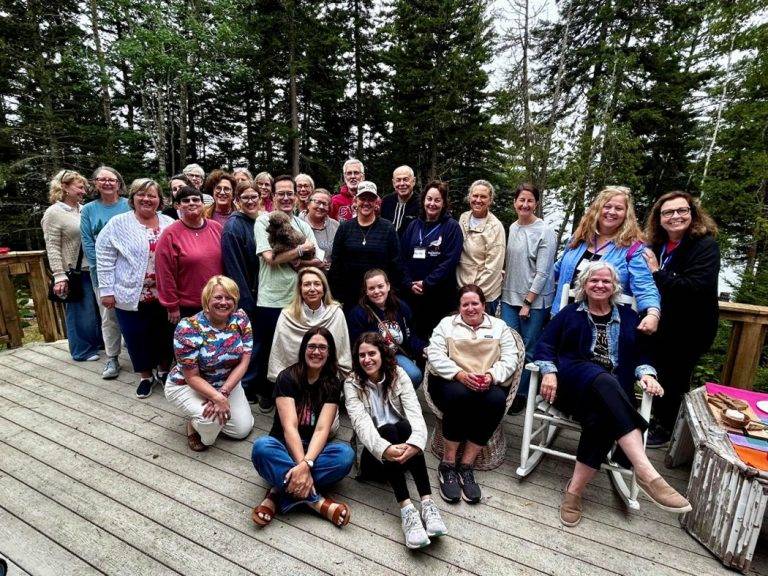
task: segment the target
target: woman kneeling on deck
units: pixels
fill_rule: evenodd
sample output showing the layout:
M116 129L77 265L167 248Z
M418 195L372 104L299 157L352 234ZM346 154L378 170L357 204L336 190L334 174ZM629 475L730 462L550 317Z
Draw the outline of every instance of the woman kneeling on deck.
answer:
M346 408L351 420L357 442L363 446L360 456L360 479L387 480L392 487L400 507L402 525L407 548L420 548L430 544L430 537L438 537L448 533L438 509L431 497L431 487L423 452L427 439L427 429L419 402L410 379L405 371L396 362L394 352L380 334L368 331L358 338L353 351L353 374L344 384ZM406 470L411 472L421 499L421 517L411 501L405 477Z
M678 514L692 509L689 502L666 483L646 457L642 434L649 425L637 411L634 402L634 379L639 379L644 390L655 397L664 393L655 376L655 369L651 366L645 353L645 337L639 332L640 318L630 307L616 305L615 300L622 291L615 268L608 262L599 261L587 264L578 276L575 302L562 309L548 324L537 346L534 358L542 373L540 392L543 398L576 418L582 426L574 472L566 488L560 511L562 525L573 527L581 520L583 490L599 470L604 459L615 442L634 468L639 486L658 507Z
M267 525L278 511L284 513L300 504L306 504L337 526L342 527L349 523L351 514L347 505L322 496L320 492L339 481L349 473L354 461L354 452L348 443L328 440L338 428L338 407L340 400L341 384L338 378L337 351L333 336L325 327L315 326L307 331L301 341L297 362L279 373L274 388L274 396L277 409L270 434L257 439L253 444L252 461L259 474L270 486L261 504L253 510L252 521L261 526Z
M236 283L228 277L218 275L209 279L202 292L202 311L180 321L175 330L174 341L176 363L169 374L165 388L166 399L183 411L188 420L187 429L189 447L195 451L203 451L213 444L220 433L236 439L245 438L251 431L254 421L248 402L240 382L248 367L253 343L251 325L245 312L238 308L239 290Z

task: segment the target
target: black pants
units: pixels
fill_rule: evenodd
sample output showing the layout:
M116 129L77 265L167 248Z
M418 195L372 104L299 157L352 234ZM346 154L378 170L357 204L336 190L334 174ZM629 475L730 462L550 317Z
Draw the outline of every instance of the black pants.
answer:
M443 379L430 373L428 383L430 395L436 406L443 412L443 435L446 440L454 442L468 441L481 446L486 445L506 412L507 389L494 384L485 392L472 391L458 381Z
M406 471L410 471L412 475L420 496L431 495L431 488L423 452L412 457L403 464L387 461L382 462L375 458L368 450L364 449L361 456L360 467L360 478L380 481L386 480L393 489L397 502L401 502L410 498L405 476ZM387 424L378 428L380 436L393 444L399 444L405 442L410 436L412 432L411 426L407 420L402 420L394 424Z
M613 375L604 372L594 379L578 407L562 406L565 410L572 413L583 427L577 450L577 461L598 470L616 440L635 429L639 429L642 433L647 427L647 423L636 410L633 402Z
M694 369L701 356L698 352L682 349L678 346L670 349L659 350L655 365L657 369L659 382L665 391L663 396L654 398L654 418L664 429L671 432L674 426L683 397L689 390Z

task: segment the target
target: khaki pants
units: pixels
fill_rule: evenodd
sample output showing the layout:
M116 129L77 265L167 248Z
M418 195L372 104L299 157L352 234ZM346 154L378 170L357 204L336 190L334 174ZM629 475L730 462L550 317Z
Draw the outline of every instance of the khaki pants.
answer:
M208 446L212 445L220 433L236 439L245 438L253 428L254 422L250 407L242 387L239 383L232 391L229 397L230 411L231 417L223 426L216 420L203 417L203 406L205 398L188 385L178 385L168 382L165 388L165 396L170 403L182 410L185 417L191 421L192 425L200 435L202 443Z

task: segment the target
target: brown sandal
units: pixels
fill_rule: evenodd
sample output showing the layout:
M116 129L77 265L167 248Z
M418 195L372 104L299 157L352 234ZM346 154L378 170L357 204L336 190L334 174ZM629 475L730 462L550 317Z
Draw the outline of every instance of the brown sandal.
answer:
M252 519L254 523L262 527L268 525L277 514L277 507L276 494L274 493L272 488L269 488L266 493L263 500L252 512ZM265 501L271 503L272 507L265 505Z
M206 451L209 447L203 443L199 434L193 427L191 422L187 422L187 436L188 444L189 448L193 451L198 452Z
M336 526L340 528L347 525L351 518L351 511L345 503L340 503L335 501L329 497L325 497L319 511L320 514ZM332 506L336 507L331 511ZM342 512L344 512L344 516L342 518Z

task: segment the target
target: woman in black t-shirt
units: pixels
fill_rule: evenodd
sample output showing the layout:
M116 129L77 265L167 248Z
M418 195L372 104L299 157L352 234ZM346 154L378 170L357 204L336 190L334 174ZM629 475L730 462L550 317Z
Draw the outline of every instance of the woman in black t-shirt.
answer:
M340 399L341 384L337 377L336 346L331 333L324 327L314 327L307 331L300 344L298 362L279 373L274 390L274 396L277 409L270 434L257 439L253 444L252 461L257 471L271 486L261 504L253 510L253 522L261 526L267 525L278 511L285 513L298 504L306 504L337 526L345 526L350 521L350 511L347 505L322 496L319 492L344 478L352 467L355 455L349 444L338 441L328 441L338 427L338 406Z

